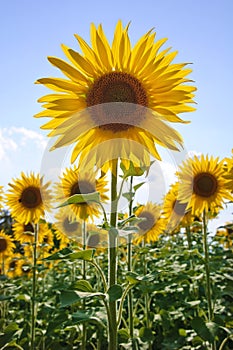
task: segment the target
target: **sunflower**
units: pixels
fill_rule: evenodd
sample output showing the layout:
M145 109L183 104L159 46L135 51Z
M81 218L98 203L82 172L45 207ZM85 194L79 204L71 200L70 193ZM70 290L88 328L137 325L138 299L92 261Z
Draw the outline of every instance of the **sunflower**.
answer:
M163 215L164 217L167 221L167 230L171 230L172 231L180 224L183 217L185 216L186 210L188 203L182 203L178 200L179 184L177 181L175 184L171 185L170 189L166 195L164 199L163 210Z
M61 208L57 214L55 216L55 222L53 223L53 227L55 234L56 238L60 241L60 249L62 244L62 246L63 246L67 245L70 241L71 240L76 240L81 241L82 237L82 224L76 220L71 218L70 214L70 210L67 208Z
M224 169L225 173L224 177L227 181L226 185L228 189L229 189L232 194L233 192L233 148L232 151L232 157L230 158L225 158L224 161Z
M99 250L101 250L108 247L108 232L105 230L101 229L95 225L93 224L88 224L87 227L87 247L90 248L95 248Z
M49 210L49 203L51 199L51 196L48 189L50 183L43 184L43 178L40 177L39 174L35 175L34 172L27 176L22 172L21 174L21 178L17 179L13 179L13 182L9 184L10 188L9 192L7 195L7 203L11 210L11 214L14 219L15 217L17 221L22 223L27 224L31 222L36 223L44 216L45 210Z
M211 215L218 212L219 208L222 208L223 201L226 199L232 200L232 197L226 187L226 181L223 176L224 174L223 161L219 161L219 158L215 158L202 155L199 159L197 156L187 159L180 167L177 174L181 184L179 190L178 199L183 203L188 203L187 209L191 208L192 214L198 216L202 214L205 209L206 213L211 212Z
M75 143L71 159L72 164L80 154L79 164L91 162L98 165L107 164L106 168L111 167L111 160L118 158L133 159L138 166L142 160L144 164L149 165L149 153L160 160L155 143L177 151L177 143L182 144L182 138L175 130L168 126L165 122L184 122L177 114L196 110L192 106L195 88L186 77L193 70L186 68L187 63L172 63L178 52L169 52L170 48L160 51L161 46L166 42L166 38L155 41L156 34L151 30L142 36L132 48L128 32L129 24L124 28L120 20L116 26L112 46L108 42L101 24L97 27L92 23L91 28L91 47L86 43L82 37L75 35L81 49L81 53L62 44L62 49L69 62L53 57L48 57L49 62L62 72L67 78L46 78L38 79L37 83L42 84L55 92L44 96L37 101L43 104L43 110L34 117L48 117L52 119L41 128L51 130L48 136L59 136L52 149Z
M164 231L165 227L165 220L161 218L161 206L150 202L143 206L140 206L135 212L135 214L138 218L143 219L145 219L137 224L139 231L136 235L135 240L134 238L134 243L137 244L143 241L146 243L153 242L157 241L160 234Z
M9 235L5 234L3 230L1 230L0 233L0 258L5 257L11 256L12 253L15 247L15 243L14 245L13 241Z
M33 243L34 241L35 225L32 223L23 224L19 222L14 222L12 226L13 231L15 240L19 241L22 244ZM48 224L46 223L40 223L38 227L38 242L41 243L43 242L44 238L49 232Z
M24 263L24 258L19 254L15 254L8 259L7 258L6 265L6 273L9 278L12 278L23 275L22 274L22 266Z
M107 191L105 187L107 183L104 175L96 180L96 172L81 172L75 167L72 168L67 168L63 175L60 179L60 183L57 184L56 190L56 200L59 202L63 201L67 199L71 196L77 194L87 194L95 192L99 192L101 201L106 201L108 198L105 193ZM100 208L98 204L94 203L78 203L69 205L70 211L70 217L79 219L83 220L87 220L88 218L93 219L93 217L98 217L100 214Z

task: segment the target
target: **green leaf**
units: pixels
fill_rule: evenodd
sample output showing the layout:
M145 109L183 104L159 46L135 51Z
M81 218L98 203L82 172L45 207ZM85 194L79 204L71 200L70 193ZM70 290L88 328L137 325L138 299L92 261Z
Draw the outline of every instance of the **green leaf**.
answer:
M90 320L91 316L93 315L93 311L91 309L90 311L86 310L88 311L78 311L72 314L72 319L73 317L76 323Z
M93 256L95 252L95 249L88 249L86 250L80 251L73 253L69 254L68 258L73 261L73 260L77 260L81 259L82 260L89 261L93 259Z
M77 290L79 291L88 292L93 292L93 289L91 285L88 281L84 280L78 280L80 281L76 281L73 287Z
M72 204L81 204L93 202L100 202L100 197L99 192L92 192L94 193L82 194L77 194L73 195L70 197L64 202L60 204L57 208L63 207Z
M146 327L141 327L139 331L139 336L143 342L153 341L154 337L154 336L151 329Z
M4 330L4 335L3 333L0 337L0 347L4 346L4 345L8 344L9 341L12 341L13 334L17 332L19 328L17 324L14 322L12 323L10 323Z
M183 337L186 337L187 335L187 333L185 329L181 328L179 330L179 335Z
M135 284L139 283L138 276L136 273L132 272L128 272L126 275L126 280L131 284Z
M191 325L196 332L203 340L208 341L211 343L214 341L214 337L212 333L207 325L201 317L196 317L191 321Z
M123 290L121 286L116 284L114 285L113 285L108 289L107 293L109 297L109 302L112 302L117 300L121 298Z
M126 198L129 202L133 200L134 198L135 193L133 192L125 192L127 193L123 193L122 196Z
M136 189L138 189L144 184L146 183L144 182L142 182L138 184L133 187L135 192L138 190Z
M92 297L105 297L105 294L98 292L94 293L84 292L74 291L68 290L64 290L59 293L61 293L60 295L61 307L65 307L73 304L76 303L82 299Z
M12 296L2 295L0 295L0 302L6 300L8 300L12 298Z
M139 167L134 166L133 162L131 161L130 160L130 164L128 169L125 168L124 163L121 162L120 166L124 175L123 174L123 178L126 178L130 176L142 176L146 170L146 176L147 176L151 165L152 165L154 161L153 160L147 168L147 166Z
M66 257L68 256L74 251L69 248L65 248L61 250L43 259L44 260L56 260L68 258Z

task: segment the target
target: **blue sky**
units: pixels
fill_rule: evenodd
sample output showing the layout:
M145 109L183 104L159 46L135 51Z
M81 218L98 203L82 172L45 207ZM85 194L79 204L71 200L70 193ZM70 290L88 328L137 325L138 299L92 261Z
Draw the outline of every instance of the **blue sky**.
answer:
M197 0L193 1L181 0L156 0L132 1L119 0L114 2L101 0L80 1L76 0L1 0L0 10L1 54L1 82L0 159L4 165L0 173L0 185L5 185L14 177L18 177L21 171L38 171L47 141L46 133L39 128L46 119L36 119L32 116L42 109L36 100L49 91L45 87L33 84L37 78L51 76L59 76L59 71L50 65L46 57L51 56L64 57L60 46L61 42L77 50L78 46L73 34L78 33L89 42L89 30L91 21L97 24L102 23L107 36L111 41L116 23L120 18L126 24L131 21L129 33L132 43L154 26L158 38L167 37L166 47L170 46L179 52L176 60L180 62L192 62L193 72L190 77L194 80L198 90L196 94L197 112L184 114L183 118L192 122L187 125L174 125L182 134L186 151L207 154L221 157L231 156L232 143L233 119L231 111L232 93L232 75L233 50L232 43L233 27L232 22L233 0Z

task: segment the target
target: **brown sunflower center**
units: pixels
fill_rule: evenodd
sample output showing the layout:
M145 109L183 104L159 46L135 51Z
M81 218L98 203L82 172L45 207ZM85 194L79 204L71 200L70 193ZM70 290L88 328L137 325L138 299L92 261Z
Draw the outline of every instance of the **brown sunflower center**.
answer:
M98 245L100 241L100 237L99 234L93 234L88 237L88 241L87 245L90 247L95 248L93 247L97 247L97 245Z
M195 194L207 198L215 194L218 187L218 183L216 177L209 173L205 172L203 173L198 174L194 177L193 186L193 190Z
M9 265L10 269L15 269L17 265L16 260L12 260L14 261L11 261Z
M139 80L127 73L121 72L111 72L102 76L94 82L87 95L86 102L88 107L97 106L91 112L91 116L96 125L103 130L109 130L113 132L119 132L127 130L135 125L140 125L140 122L143 120L144 116L142 109L136 106L139 105L146 107L148 106L148 100L146 92Z
M71 222L68 218L66 218L63 223L63 226L65 230L65 232L69 233L73 233L77 231L79 226L79 223L74 221L75 222Z
M185 214L186 206L187 208L187 203L181 203L179 200L175 200L173 204L173 209L176 215L177 214L179 216L183 216Z
M26 188L25 188L22 193L21 197L19 200L20 203L27 208L35 208L39 206L42 202L41 193L40 194L40 189L36 187L31 186Z
M32 224L30 223L26 224L24 226L24 232L30 232L34 233L34 229Z
M138 223L138 225L141 230L146 232L147 231L151 229L155 223L155 219L152 213L145 211L146 212L142 212L139 216L139 218L144 218L147 220L144 220Z
M4 237L0 237L0 253L6 252L5 251L7 248L7 241Z
M93 184L87 181L83 180L82 180L73 184L72 188L71 189L71 196L77 194L87 194L95 192L96 189L95 188ZM82 204L84 203L79 203L79 205Z

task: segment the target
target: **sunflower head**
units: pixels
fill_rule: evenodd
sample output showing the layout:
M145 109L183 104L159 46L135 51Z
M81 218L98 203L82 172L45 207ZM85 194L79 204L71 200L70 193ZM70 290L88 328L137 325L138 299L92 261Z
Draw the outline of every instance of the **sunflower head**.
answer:
M43 178L40 177L39 174L35 175L34 172L27 176L22 171L21 178L15 179L9 184L10 188L7 197L7 203L10 208L12 217L23 224L27 224L31 222L36 223L44 216L45 210L49 210L49 205L51 200L51 196L48 189L50 183L43 184Z
M4 257L11 256L15 247L15 245L12 239L9 235L5 234L3 230L1 230L0 233L0 257Z
M226 186L226 181L224 177L223 161L219 161L219 159L202 155L199 159L196 155L186 161L180 166L180 169L177 173L181 184L178 199L182 202L188 202L188 208L192 208L192 214L198 216L205 211L208 215L208 212L215 213L222 207L224 200L233 200Z
M56 187L56 200L61 203L62 200L66 200L70 197L76 194L89 194L95 192L99 192L100 198L102 202L106 201L108 198L106 195L107 188L105 187L107 183L104 176L96 178L96 172L86 172L80 171L75 167L71 168L67 168ZM92 220L94 217L98 217L100 214L100 207L95 203L82 202L82 203L73 204L69 205L69 215L70 219L76 219L87 220L88 218Z
M170 189L166 195L164 199L163 210L163 216L167 222L167 228L165 228L169 231L173 231L178 227L181 222L187 211L188 202L181 202L178 198L179 188L180 184L177 182L171 186Z
M59 240L60 246L65 246L71 241L80 241L81 243L82 237L82 225L72 214L71 216L70 210L66 207L64 208L60 208L58 212L55 216L55 222L53 223L53 227L55 234L57 240Z
M48 57L49 62L57 68L64 74L65 78L46 78L38 79L37 83L42 84L55 92L41 97L38 102L43 103L44 110L34 117L48 117L52 119L41 127L52 131L48 135L58 137L52 149L75 143L71 159L73 163L80 155L79 164L84 161L101 166L105 165L105 169L112 166L112 160L117 158L136 159L138 165L141 161L145 165L149 165L148 154L152 154L156 158L161 159L154 144L158 144L173 150L178 149L177 144L182 144L182 137L165 122L184 122L178 115L181 113L196 110L189 105L193 103L195 87L191 85L187 75L191 74L191 69L186 68L186 63L172 63L178 52L169 52L170 48L160 50L167 39L155 40L156 34L151 30L144 34L132 47L128 33L129 25L123 27L122 22L118 21L115 31L112 46L108 41L101 25L91 25L91 45L87 44L79 35L75 35L81 51L76 51L62 44L62 48L67 59L66 61L53 57Z
M158 240L159 236L163 231L165 227L165 222L161 217L161 206L150 202L143 206L141 206L135 211L135 215L140 219L142 219L142 221L137 224L139 231L136 236L134 241L136 245L137 244L144 241L145 243L154 242Z

